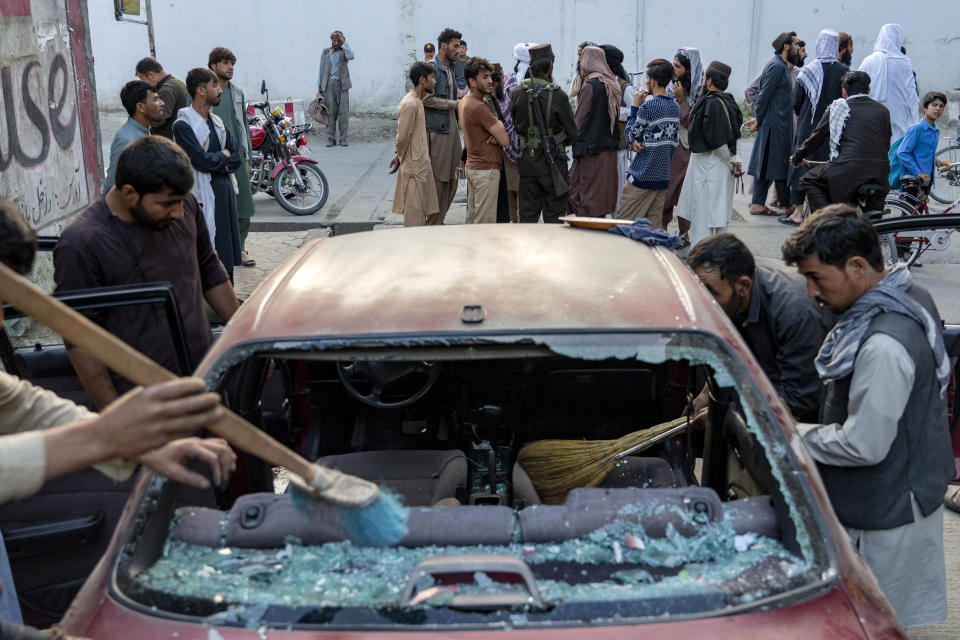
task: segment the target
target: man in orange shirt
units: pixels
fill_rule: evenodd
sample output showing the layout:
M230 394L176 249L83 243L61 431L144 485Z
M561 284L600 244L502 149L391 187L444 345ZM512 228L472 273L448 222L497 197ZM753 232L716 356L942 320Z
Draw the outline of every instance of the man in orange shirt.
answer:
M465 166L468 185L468 197L466 219L466 224L495 223L496 219L502 149L509 144L509 137L503 124L484 102L484 97L494 92L494 85L491 75L494 68L485 58L468 58L464 67L470 93L459 101L458 113L467 153Z

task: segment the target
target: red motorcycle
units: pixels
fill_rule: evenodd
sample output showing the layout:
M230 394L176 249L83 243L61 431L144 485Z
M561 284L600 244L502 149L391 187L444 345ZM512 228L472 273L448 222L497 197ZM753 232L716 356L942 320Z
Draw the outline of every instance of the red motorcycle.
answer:
M300 147L306 147L306 132L312 128L311 123L292 125L279 107L271 111L268 94L264 102L252 104L255 111L249 127L252 143L251 164L251 186L253 193L264 191L272 195L284 209L295 215L310 215L322 208L328 198L328 183L316 160L300 152ZM267 94L264 81L261 86L261 94Z

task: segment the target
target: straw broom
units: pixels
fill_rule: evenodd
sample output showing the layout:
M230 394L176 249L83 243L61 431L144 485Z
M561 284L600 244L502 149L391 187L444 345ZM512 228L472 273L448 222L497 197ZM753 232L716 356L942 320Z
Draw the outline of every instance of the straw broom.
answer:
M617 439L601 440L571 440L555 439L539 440L526 445L519 450L517 461L529 476L537 492L545 504L562 504L572 489L596 487L607 477L621 458L644 450L685 430L689 424L707 413L705 408L694 417L686 416L631 433Z

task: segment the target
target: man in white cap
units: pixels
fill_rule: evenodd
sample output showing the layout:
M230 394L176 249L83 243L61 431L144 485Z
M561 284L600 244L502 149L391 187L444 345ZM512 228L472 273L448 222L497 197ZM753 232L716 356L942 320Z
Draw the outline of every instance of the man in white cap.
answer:
M886 24L881 29L874 47L874 52L861 63L859 70L865 72L870 76L871 97L885 106L890 113L892 134L891 143L903 136L907 129L915 123L918 118L919 108L919 95L915 76L911 61L902 46L903 37L902 28L899 24Z

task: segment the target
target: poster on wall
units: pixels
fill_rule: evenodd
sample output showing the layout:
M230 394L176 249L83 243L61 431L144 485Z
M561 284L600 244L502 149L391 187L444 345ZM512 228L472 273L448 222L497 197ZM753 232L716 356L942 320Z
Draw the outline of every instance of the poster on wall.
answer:
M70 219L90 203L99 189L99 163L96 124L95 91L87 49L86 0L0 0L0 158L0 195L15 201L31 226L43 234L57 235Z

